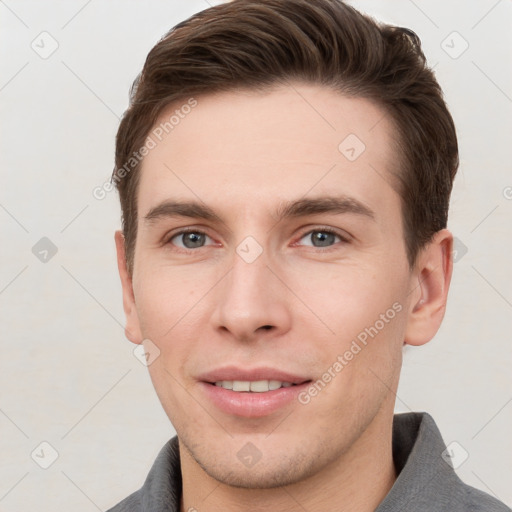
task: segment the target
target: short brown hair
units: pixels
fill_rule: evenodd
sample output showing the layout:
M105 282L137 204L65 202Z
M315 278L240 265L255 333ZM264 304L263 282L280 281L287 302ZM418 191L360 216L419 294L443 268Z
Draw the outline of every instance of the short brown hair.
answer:
M267 90L278 83L293 80L330 87L348 96L366 98L380 105L394 122L398 136L399 168L396 175L401 202L404 234L409 264L412 269L420 249L430 242L436 232L446 227L451 190L458 164L458 150L454 124L432 70L427 67L419 38L410 30L379 23L338 0L234 0L202 11L175 26L149 53L142 71L135 81L130 92L130 104L121 121L116 139L115 167L112 177L119 191L128 268L132 273L137 226L137 194L140 171L140 161L127 168L126 164L137 150L142 147L163 110L171 104L201 95L243 89Z

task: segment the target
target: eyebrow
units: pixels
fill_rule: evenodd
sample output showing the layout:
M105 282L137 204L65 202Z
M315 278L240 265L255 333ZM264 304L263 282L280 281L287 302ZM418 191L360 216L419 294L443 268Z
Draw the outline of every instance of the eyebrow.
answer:
M218 220L219 218L212 209L205 205L197 202L187 201L183 201L167 200L150 209L144 218L144 222L151 223L163 218L176 217L185 217L208 220Z
M277 219L280 221L286 218L321 214L325 213L336 214L343 214L348 213L360 215L375 220L375 214L373 210L355 198L344 196L335 197L327 196L329 197L309 198L286 202L280 205L277 211Z
M287 218L294 218L325 213L336 214L345 214L347 213L359 215L375 220L375 214L373 210L355 198L344 196L335 197L327 196L328 197L308 198L304 198L297 200L282 202L277 209L276 213L277 221L281 221ZM222 221L219 215L212 209L206 205L193 201L166 200L152 208L144 217L145 223L152 223L163 218L181 217L185 217L202 220L217 221Z

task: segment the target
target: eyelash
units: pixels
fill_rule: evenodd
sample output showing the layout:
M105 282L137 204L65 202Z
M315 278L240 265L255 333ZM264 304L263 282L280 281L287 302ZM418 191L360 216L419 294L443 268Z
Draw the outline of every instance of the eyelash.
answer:
M203 235L207 236L212 239L206 232L200 229L190 228L185 228L181 230L172 234L164 239L163 244L164 246L171 245L171 240L181 235L189 233L194 233ZM174 250L184 253L190 253L198 250L196 249L190 249L178 247L174 246ZM199 247L200 249L205 247Z
M322 227L320 226L303 232L294 243L294 246L307 235L316 232L328 233L338 237L341 241L332 246L323 247L307 246L320 251L321 252L327 252L335 247L336 244L338 243L349 244L350 242L349 238L343 235L335 229L328 227ZM163 245L172 245L171 240L176 237L189 233L195 233L207 236L211 238L206 232L199 229L189 228L185 228L165 238ZM197 249L189 249L174 246L174 250L187 254L198 250L199 249L204 248L204 246Z
M307 235L309 235L315 232L327 233L338 237L342 241L336 243L331 246L323 247L307 246L313 249L319 250L322 252L328 252L329 250L333 250L338 243L348 244L350 241L348 237L343 235L335 229L328 227L315 227L304 232L299 236L298 241L299 241ZM295 245L296 243L292 244Z

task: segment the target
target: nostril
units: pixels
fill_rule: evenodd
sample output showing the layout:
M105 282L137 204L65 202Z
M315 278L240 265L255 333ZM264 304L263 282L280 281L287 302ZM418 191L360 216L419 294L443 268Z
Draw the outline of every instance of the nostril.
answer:
M267 330L273 329L271 328L274 326L269 325L265 325L260 328Z

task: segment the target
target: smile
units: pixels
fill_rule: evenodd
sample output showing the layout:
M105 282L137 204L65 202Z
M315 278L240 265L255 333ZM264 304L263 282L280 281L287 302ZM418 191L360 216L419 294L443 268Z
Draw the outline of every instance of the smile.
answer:
M214 382L215 386L222 387L225 389L232 390L236 392L248 392L261 393L276 390L282 388L290 387L296 385L289 382L284 382L276 380L239 381L239 380L229 381L226 380Z

